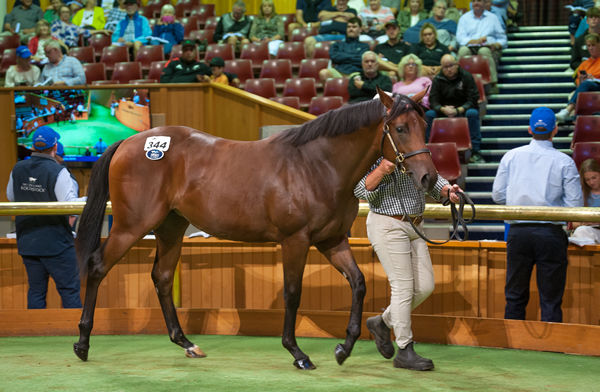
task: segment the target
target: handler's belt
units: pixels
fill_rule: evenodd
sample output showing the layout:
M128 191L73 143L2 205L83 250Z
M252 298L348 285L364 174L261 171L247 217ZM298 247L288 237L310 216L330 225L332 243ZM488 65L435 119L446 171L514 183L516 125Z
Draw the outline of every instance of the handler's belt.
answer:
M396 215L394 216L390 216L393 218L402 221L411 222L415 225L419 225L423 220L423 216L419 215L420 216L400 215Z

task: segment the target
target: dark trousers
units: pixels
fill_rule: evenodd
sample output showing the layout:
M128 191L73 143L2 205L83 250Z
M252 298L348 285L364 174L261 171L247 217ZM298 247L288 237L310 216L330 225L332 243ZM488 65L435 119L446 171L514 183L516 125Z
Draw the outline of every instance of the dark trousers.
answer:
M22 255L23 261L27 271L29 287L28 292L28 309L41 309L46 308L46 297L48 286L48 280L50 275L55 282L56 287L62 299L62 304L64 308L81 308L79 271L74 247L69 247L59 255L51 256L30 256Z
M525 319L526 307L529 300L529 291L532 269L535 264L537 283L540 299L541 321L562 322L562 313L561 306L566 280L568 239L566 234L560 225L546 224L512 224L509 230L507 242L507 267L505 293L506 298L505 319Z

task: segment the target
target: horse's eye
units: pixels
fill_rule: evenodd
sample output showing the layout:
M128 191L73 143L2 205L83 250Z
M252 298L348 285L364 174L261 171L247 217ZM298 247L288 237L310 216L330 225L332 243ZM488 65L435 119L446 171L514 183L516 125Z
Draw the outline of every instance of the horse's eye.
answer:
M407 132L407 129L405 125L400 125L396 127L396 131L399 133L403 133Z

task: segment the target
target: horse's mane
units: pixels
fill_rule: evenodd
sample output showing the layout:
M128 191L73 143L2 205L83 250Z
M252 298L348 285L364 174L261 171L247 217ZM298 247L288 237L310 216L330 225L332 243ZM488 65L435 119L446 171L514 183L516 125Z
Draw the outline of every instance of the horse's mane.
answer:
M330 111L300 126L285 131L275 136L277 140L298 147L320 137L332 137L351 133L363 127L371 125L380 121L386 114L386 109L379 99L375 99L346 106ZM423 115L423 109L407 97L403 95L399 95L394 99L394 104L388 118L394 118L410 109L417 110L422 117Z

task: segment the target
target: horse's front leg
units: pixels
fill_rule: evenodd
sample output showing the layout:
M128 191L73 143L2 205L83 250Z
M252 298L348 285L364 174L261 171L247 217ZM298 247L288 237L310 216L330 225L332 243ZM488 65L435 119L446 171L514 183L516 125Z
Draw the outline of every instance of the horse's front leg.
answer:
M358 267L352 253L346 236L326 241L316 245L319 250L330 262L349 282L352 292L352 301L350 317L346 332L347 334L344 344L338 344L335 349L335 354L337 362L341 365L350 354L356 341L360 335L364 297L365 296L366 288L363 274Z
M288 238L281 243L282 249L284 276L284 296L285 306L284 329L282 337L282 344L291 354L295 359L293 363L296 367L302 370L311 370L316 368L309 358L297 345L295 334L295 328L297 313L301 297L303 272L305 267L307 254L310 244L305 235L296 234L295 236Z

